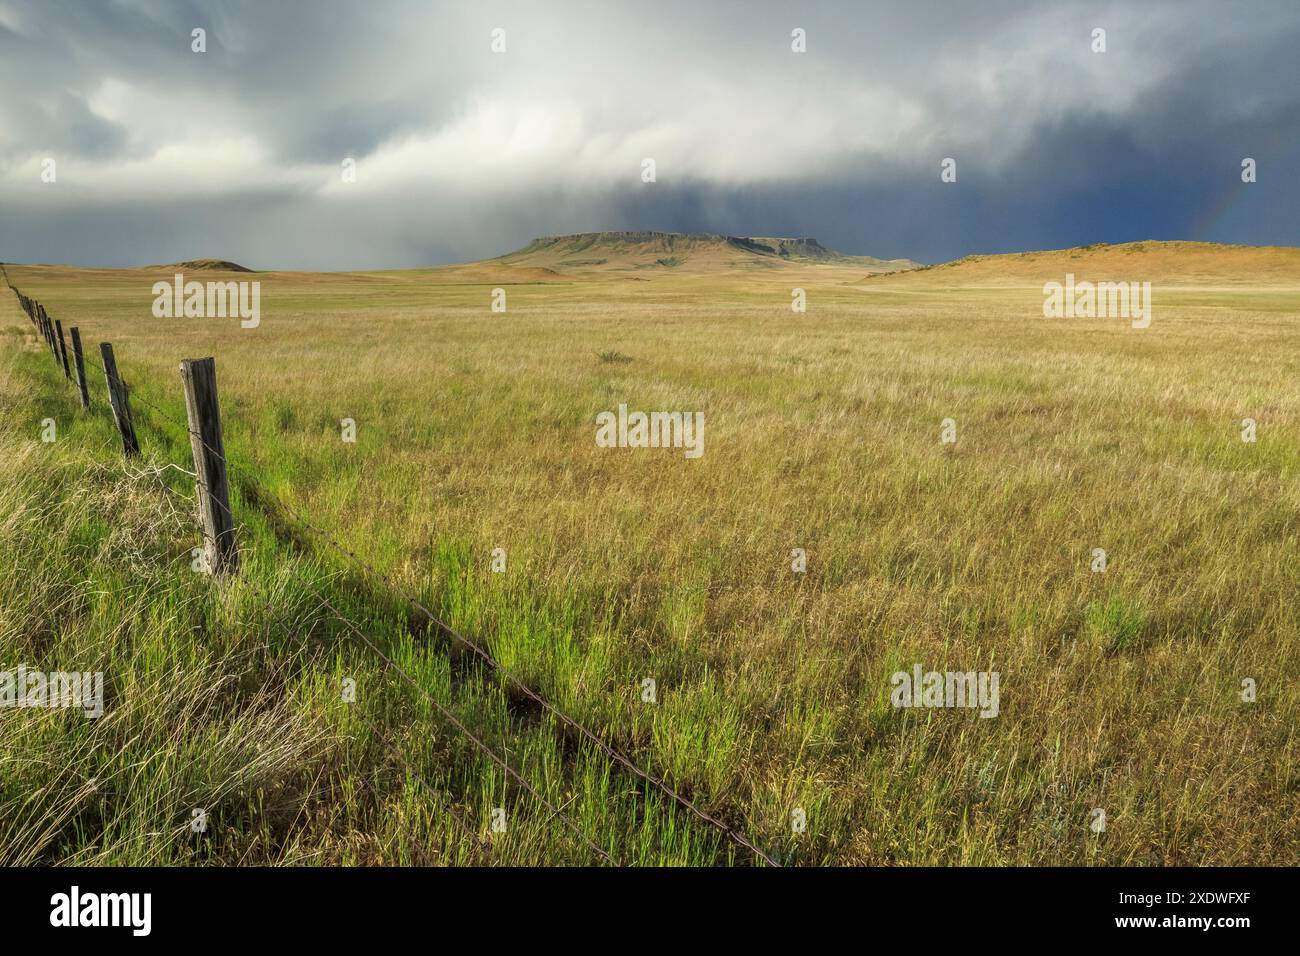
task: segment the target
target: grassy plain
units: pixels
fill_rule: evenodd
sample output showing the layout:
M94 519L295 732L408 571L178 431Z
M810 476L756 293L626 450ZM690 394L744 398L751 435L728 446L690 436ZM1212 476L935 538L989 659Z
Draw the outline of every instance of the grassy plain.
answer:
M97 371L94 414L84 417L9 296L0 301L4 492L0 496L0 646L4 660L103 662L115 704L101 721L0 710L0 761L24 770L0 783L0 854L14 860L22 819L45 835L17 860L599 863L596 855L337 625L310 592L320 587L396 659L619 862L746 863L751 858L509 698L490 676L451 663L443 644L409 633L399 608L265 502L279 498L386 572L551 699L785 861L804 864L1294 864L1300 861L1300 251L1151 244L996 258L870 278L852 262L761 263L718 253L701 269L604 256L359 274L193 273L190 278L261 281L261 326L245 330L233 319L154 319L150 286L172 272L8 265L9 280L93 344L111 340L134 395L147 461L190 466L186 436L148 404L183 420L178 360L215 355L247 571L223 589L188 570L193 524L156 485L188 491L182 474L130 478L118 462ZM931 670L998 670L1001 714L891 708L889 676L918 663ZM1153 281L1153 322L1042 318L1043 281L1079 278ZM705 454L596 447L594 415L618 408L705 412ZM217 808L206 844L187 831L190 806ZM489 833L491 807L511 808L507 834ZM337 701L342 677L357 678L358 705ZM59 442L38 442L44 417L62 423ZM791 288L807 291L807 314L791 312ZM942 419L956 421L957 444L940 444ZM1257 420L1258 441L1241 441L1242 418ZM356 420L356 444L340 441L343 418ZM656 681L657 704L640 700L642 679ZM1105 833L1088 828L1092 808L1106 810ZM1109 554L1104 575L1089 571L1097 547ZM807 573L791 572L794 548L806 549ZM507 290L507 312L489 310L496 287ZM493 548L507 552L506 573L491 572ZM1242 702L1242 679L1257 681L1258 700ZM791 833L793 809L806 812L807 832Z

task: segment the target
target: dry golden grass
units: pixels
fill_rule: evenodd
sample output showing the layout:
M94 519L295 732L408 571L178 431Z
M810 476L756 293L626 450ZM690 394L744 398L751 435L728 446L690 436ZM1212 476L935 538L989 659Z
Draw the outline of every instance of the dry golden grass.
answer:
M1297 863L1300 840L1296 729L1300 711L1300 551L1300 251L1154 244L1002 257L867 280L856 266L783 263L773 269L711 272L660 267L629 275L573 274L498 263L394 273L229 275L262 281L262 326L242 331L235 320L152 318L150 284L170 273L9 266L10 279L92 343L110 339L138 396L180 414L178 360L215 354L239 509L253 486L278 495L427 598L535 686L789 860L834 863ZM915 663L937 670L998 670L1002 713L987 721L967 710L894 710L888 676ZM1148 330L1117 320L1044 320L1041 283L1078 278L1153 281L1155 313ZM704 411L705 455L692 462L678 450L596 448L594 415L625 402L633 409ZM640 703L642 678L657 680L658 704ZM939 443L942 419L956 420L957 445ZM792 548L807 549L808 573L791 573ZM808 313L791 313L793 287L807 290ZM1106 574L1088 570L1095 547L1110 555ZM790 834L793 808L807 811L808 832ZM508 552L507 573L490 573L491 550ZM489 311L494 286L508 293L506 314ZM357 421L357 444L340 441L342 418ZM1258 442L1240 440L1242 418L1258 421ZM1106 832L1089 831L1090 810L1106 810ZM1241 701L1245 677L1258 681L1258 701Z
M975 286L1040 286L1049 281L1062 281L1066 271L1094 281L1150 281L1164 288L1189 285L1197 288L1257 286L1295 291L1300 288L1300 247L1263 247L1183 241L1146 241L1112 245L1102 244L1074 249L974 256L917 271L894 287Z

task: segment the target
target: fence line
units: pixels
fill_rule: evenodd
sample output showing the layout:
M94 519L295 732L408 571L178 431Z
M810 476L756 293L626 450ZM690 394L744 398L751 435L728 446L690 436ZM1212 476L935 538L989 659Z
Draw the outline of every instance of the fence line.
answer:
M543 797L525 780L509 768L508 763L494 752L491 747L465 729L463 724L434 701L435 706L459 729L466 733L477 746L484 751L493 762L503 767L512 778L518 780L527 792L541 801L551 813L551 818L558 816L593 849L608 861L614 862L606 852L587 838L565 813ZM376 726L361 715L355 715L388 745L391 750L401 756L406 767L432 794L454 820L484 849L491 849L456 811L438 797L436 788L411 767L390 737L377 730ZM360 634L355 625L325 600L312 584L297 574L290 568L286 568L287 573L312 591L329 609L334 619ZM181 495L165 483L159 485L169 493L178 496L188 504L195 504L194 500ZM150 402L143 403L159 412L166 421L177 421ZM385 660L386 666L396 666L367 639L368 644ZM197 480L200 489L204 479L196 473L184 472ZM228 505L222 502L228 516L233 520ZM268 596L264 588L259 588L263 597ZM103 369L92 359L92 363Z
M329 546L372 577L377 578L391 591L421 613L436 627L470 650L492 669L502 674L522 693L565 725L589 741L614 761L657 789L702 820L771 866L780 866L773 858L733 827L710 814L657 776L641 769L628 758L593 732L561 711L521 680L480 645L465 636L439 617L420 601L396 585L392 578L369 563L341 544L332 536L272 494L261 493L303 527L322 539ZM138 400L165 419L189 431L192 438L195 434L186 423L180 421L158 406L137 396ZM208 451L226 463L225 455L209 447ZM226 513L234 520L227 506Z
M333 549L372 577L382 581L390 591L425 616L432 625L467 648L490 668L503 676L521 693L542 708L565 726L587 740L609 758L645 782L651 785L685 809L769 866L780 866L778 862L741 832L708 812L653 773L643 770L617 749L582 724L570 717L529 686L476 642L465 636L435 614L419 600L401 589L389 575L377 569L276 497L259 489L259 494L264 496ZM229 464L222 449L212 448L190 422L182 422L161 408L137 396L138 400L165 419L183 428L190 436L195 456L196 469L202 476L204 468L200 461L201 449L224 467ZM25 296L9 282L6 271L5 281L18 297L29 317L37 326L36 309L44 317L44 311L38 302ZM235 521L227 502L218 501L230 522ZM449 718L469 736L473 734L449 713ZM428 692L403 673L406 679L428 696ZM508 765L493 753L491 757L509 771ZM115 365L112 376L105 370L111 387L113 379L117 378ZM519 782L545 802L543 798L529 787L521 778ZM582 836L608 860L610 856ZM574 826L557 808L554 813L563 816L567 825ZM52 346L57 364L58 360L57 347ZM217 495L208 494L207 499L218 499ZM105 356L111 358L111 344ZM200 496L204 496L204 486L200 485ZM381 657L387 657L371 645ZM479 746L485 746L474 737ZM86 357L95 365L93 358Z

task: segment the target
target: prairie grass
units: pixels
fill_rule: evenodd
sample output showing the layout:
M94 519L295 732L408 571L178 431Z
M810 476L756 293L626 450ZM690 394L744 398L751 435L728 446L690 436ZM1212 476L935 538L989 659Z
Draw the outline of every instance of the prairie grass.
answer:
M515 702L491 675L459 668L444 645L408 630L401 608L309 533L260 505L278 498L366 558L557 704L787 862L810 864L1293 864L1300 861L1297 682L1300 678L1300 292L1277 279L1159 286L1150 330L1111 320L1043 320L1041 280L990 287L984 260L970 286L943 269L863 280L849 269L808 265L758 274L563 275L511 285L506 267L334 275L262 274L262 324L150 316L152 273L8 266L11 281L93 344L110 339L135 395L147 457L190 467L186 436L143 401L183 419L178 360L216 355L234 498L249 559L240 580L223 589L188 571L195 530L149 481L122 474L95 372L97 409L87 418L26 330L3 338L5 404L0 601L4 656L103 663L116 707L102 719L2 711L4 760L0 853L12 861L162 862L596 862L591 853L333 621L311 588L344 605L421 685L510 755L512 764L622 863L747 863L750 858ZM998 670L1001 714L891 708L889 675L917 663L934 670ZM706 453L595 447L594 416L618 407L705 412ZM222 823L204 843L188 832L190 805L219 807ZM509 835L488 835L490 808L510 806ZM45 416L67 423L53 447L35 440ZM358 705L340 704L336 685L347 674L358 680ZM808 314L791 313L791 287L807 289ZM508 289L507 313L488 309L496 285ZM942 419L956 420L957 444L939 443ZM1240 441L1245 417L1258 421L1258 442ZM1090 571L1093 548L1107 550L1107 572ZM1091 809L1106 810L1106 832L1088 829ZM792 549L806 550L807 573L791 572ZM343 418L356 421L356 444L340 441ZM807 832L791 833L792 809L806 811ZM1052 279L1080 265L1044 259ZM1258 700L1242 702L1242 679L1257 681ZM641 701L644 679L655 680L656 704ZM491 571L494 548L506 551L506 572Z

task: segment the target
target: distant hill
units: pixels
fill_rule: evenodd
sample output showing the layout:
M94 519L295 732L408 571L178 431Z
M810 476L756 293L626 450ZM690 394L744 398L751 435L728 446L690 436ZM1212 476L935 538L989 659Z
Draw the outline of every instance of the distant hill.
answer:
M160 269L172 269L178 271L215 271L249 273L255 270L227 260L211 259L197 259L172 263L164 265L145 267L151 270Z
M755 269L778 269L790 264L844 266L873 275L916 268L918 264L906 259L885 260L869 256L852 256L829 249L810 237L746 237L710 234L634 231L630 232L598 232L540 237L518 250L488 261L511 266L552 270L558 273L594 271L667 271L704 272Z
M1100 244L1064 249L988 255L974 255L943 264L921 267L904 275L859 280L865 283L881 281L904 285L997 286L1041 285L1048 281L1061 281L1071 271L1079 280L1148 281L1179 285L1276 285L1300 287L1300 247L1228 245L1202 242L1149 240L1115 245Z

